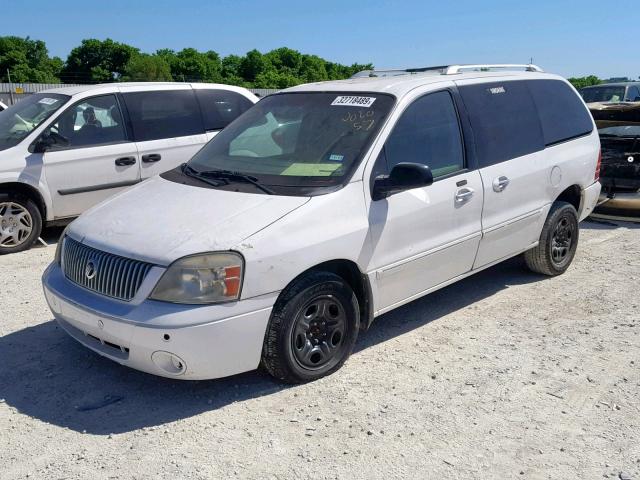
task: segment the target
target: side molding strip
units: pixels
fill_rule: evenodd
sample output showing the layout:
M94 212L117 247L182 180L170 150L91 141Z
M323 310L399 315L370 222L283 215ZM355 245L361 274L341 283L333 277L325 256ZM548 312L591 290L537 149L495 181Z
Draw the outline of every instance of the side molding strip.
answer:
M96 191L131 186L141 182L141 179L135 179L137 180L118 182L113 183L96 185L87 187L82 187L58 190L57 193L62 196L82 193L86 193Z

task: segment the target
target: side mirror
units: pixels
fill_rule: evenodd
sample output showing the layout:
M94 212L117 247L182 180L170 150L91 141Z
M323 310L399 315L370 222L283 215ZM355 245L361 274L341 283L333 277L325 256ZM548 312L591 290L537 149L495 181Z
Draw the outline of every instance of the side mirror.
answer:
M381 175L375 178L372 191L372 199L375 201L380 200L397 193L407 190L428 186L433 183L433 176L429 167L425 165L416 163L407 163L403 162L398 164L393 167L389 175Z
M69 140L65 137L55 132L48 132L41 135L36 141L33 145L33 153L43 153L55 146L65 147L69 145Z

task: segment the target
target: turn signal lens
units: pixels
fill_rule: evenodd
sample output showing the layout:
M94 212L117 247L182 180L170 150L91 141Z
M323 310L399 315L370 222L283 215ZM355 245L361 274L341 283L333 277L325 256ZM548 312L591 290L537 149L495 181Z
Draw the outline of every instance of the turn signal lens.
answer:
M602 151L600 150L597 162L594 178L594 181L598 181L600 177L600 173L602 157Z

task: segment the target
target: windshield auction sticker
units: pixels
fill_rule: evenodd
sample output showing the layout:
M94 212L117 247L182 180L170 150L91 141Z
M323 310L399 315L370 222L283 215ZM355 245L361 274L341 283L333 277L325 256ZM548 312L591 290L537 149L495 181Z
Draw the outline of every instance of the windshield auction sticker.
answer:
M353 96L337 96L331 104L333 106L351 106L364 107L368 108L373 104L376 99L375 97Z
M38 103L44 104L47 105L51 105L57 102L58 100L54 98L45 97L45 98L40 99Z

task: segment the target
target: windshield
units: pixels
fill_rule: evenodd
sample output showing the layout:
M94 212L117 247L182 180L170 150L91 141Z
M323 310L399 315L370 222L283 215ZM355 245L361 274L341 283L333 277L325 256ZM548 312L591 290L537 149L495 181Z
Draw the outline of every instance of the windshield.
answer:
M603 86L601 87L591 87L583 89L580 92L585 102L585 103L606 102L623 102L625 95L625 86Z
M64 104L70 97L66 95L47 93L49 94L34 94L29 96L15 105L5 110L0 112L0 150L4 150L18 144L44 121L48 118Z
M197 171L226 170L252 176L264 184L285 189L335 186L343 183L354 169L382 124L394 102L393 97L383 94L307 93L276 94L263 99L223 130L192 158L188 166Z
M601 136L633 138L640 136L640 124L630 125L608 126L603 128L599 128L598 131Z

